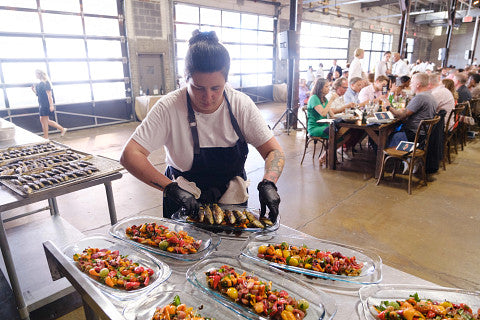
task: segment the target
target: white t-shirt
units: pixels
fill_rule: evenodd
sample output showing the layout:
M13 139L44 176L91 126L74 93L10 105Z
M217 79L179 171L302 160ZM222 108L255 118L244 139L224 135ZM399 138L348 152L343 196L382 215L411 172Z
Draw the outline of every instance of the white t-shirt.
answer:
M183 172L190 170L193 162L193 140L188 121L188 115L186 94L187 88L182 88L168 94L157 102L144 120L137 128L131 138L150 152L164 147L166 151L166 163ZM254 102L246 95L225 85L226 93L232 107L232 111L247 142L256 147L261 146L273 137L272 133ZM231 122L226 99L214 113L206 114L195 112L200 147L233 147L239 138L235 132Z
M363 73L361 61L356 56L352 61L349 68L349 72L348 79L349 83L352 78L357 77L363 78Z
M395 63L393 64L392 69L392 74L398 77L404 76L408 75L409 71L408 67L406 63L406 62L401 59L400 59Z
M375 78L376 80L379 75L387 76L388 65L386 61L382 60L380 61L379 61L375 69Z
M332 101L330 107L335 110L338 110L344 106L345 104L343 95L336 98L336 99ZM334 92L330 91L326 96L326 98L329 102L330 101L334 93Z

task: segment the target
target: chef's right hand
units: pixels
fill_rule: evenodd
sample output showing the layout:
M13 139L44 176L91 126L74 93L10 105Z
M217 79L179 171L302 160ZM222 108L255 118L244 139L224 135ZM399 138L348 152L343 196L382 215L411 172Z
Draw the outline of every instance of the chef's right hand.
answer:
M185 208L187 215L195 218L198 214L199 208L199 204L193 195L185 190L179 187L177 182L172 182L165 187L164 192L164 197L167 197L172 200L180 206Z

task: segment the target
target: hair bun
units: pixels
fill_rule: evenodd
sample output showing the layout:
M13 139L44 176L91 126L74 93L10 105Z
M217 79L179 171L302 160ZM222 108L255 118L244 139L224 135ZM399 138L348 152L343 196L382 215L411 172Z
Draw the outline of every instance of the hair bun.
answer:
M220 41L219 40L215 32L215 31L202 32L197 29L192 32L192 36L189 40L189 44L190 46L198 42L202 42L204 41L210 43L217 43Z

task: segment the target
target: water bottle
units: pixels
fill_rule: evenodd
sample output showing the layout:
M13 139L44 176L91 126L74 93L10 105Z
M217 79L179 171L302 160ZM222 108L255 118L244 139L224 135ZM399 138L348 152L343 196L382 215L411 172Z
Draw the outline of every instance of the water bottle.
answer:
M362 114L362 119L361 123L364 124L368 123L367 122L367 113L365 109L364 110Z

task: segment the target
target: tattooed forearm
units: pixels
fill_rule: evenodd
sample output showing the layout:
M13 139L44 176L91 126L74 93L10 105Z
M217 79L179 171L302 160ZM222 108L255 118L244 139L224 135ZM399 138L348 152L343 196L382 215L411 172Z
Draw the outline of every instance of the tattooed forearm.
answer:
M151 184L157 187L162 191L164 191L165 188L160 185L159 183L152 181L150 181Z
M279 150L272 150L268 155L265 160L265 171L264 178L273 182L276 183L282 173L285 162L285 157L283 152Z

